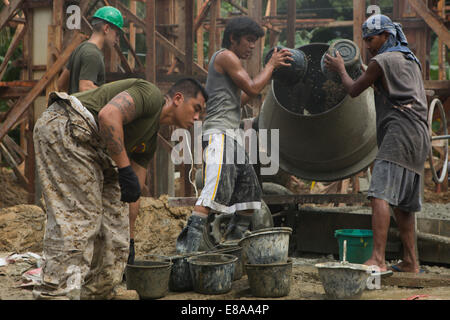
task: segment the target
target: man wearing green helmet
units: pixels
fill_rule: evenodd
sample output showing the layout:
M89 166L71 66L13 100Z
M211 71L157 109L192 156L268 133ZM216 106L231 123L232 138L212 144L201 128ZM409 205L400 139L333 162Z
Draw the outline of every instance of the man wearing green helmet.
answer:
M93 32L90 39L80 44L72 53L63 71L57 81L58 91L66 91L70 94L84 91L96 88L105 83L105 70L104 59L102 51L105 45L111 48L119 41L119 36L122 31L123 23L123 17L119 10L110 6L104 6L96 11L93 17L92 22Z

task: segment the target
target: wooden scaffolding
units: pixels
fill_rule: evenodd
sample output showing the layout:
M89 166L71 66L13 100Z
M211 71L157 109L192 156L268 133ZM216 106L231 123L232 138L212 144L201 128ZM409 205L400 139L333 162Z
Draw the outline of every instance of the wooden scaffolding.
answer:
M125 33L121 40L121 46L104 50L107 82L132 77L144 78L156 84L164 91L175 81L183 76L192 76L204 82L207 75L207 63L212 54L221 47L221 34L230 16L221 17L221 4L225 2L234 8L232 15L248 15L260 23L266 31L266 36L259 40L252 60L245 64L251 77L261 70L264 45L267 36L270 47L277 45L281 33L286 29L287 47L294 47L296 30L308 28L353 26L354 40L362 49L361 23L371 14L367 10L368 4L378 4L375 0L353 0L353 21L343 21L305 17L296 6L295 0L287 0L287 14L278 14L279 1L275 0L225 0L130 0L128 6L117 0L3 0L5 5L0 13L0 30L9 26L15 32L0 68L0 81L2 80L9 64L21 67L20 79L0 82L0 98L8 103L8 110L0 114L0 156L14 171L20 183L29 193L29 203L35 202L40 190L36 190L33 142L32 134L35 121L46 107L46 96L55 89L56 79L72 52L80 43L88 38L91 32L89 21L96 9L105 5L116 6L122 13L126 22ZM450 47L450 11L444 0L394 0L393 20L401 22L412 48L422 63L426 89L442 99L449 110L450 82L445 80L446 47ZM144 195L158 196L162 194L175 195L175 172L180 175L178 196L193 196L193 188L190 182L193 178L190 165L174 166L169 157L173 146L170 138L173 127L162 127L159 133L158 150L148 169L148 176ZM431 38L432 31L439 37L439 81L429 81ZM257 116L263 98L258 96L249 103L250 115ZM79 28L68 28L68 19L73 18L76 23L77 13L81 14ZM7 134L18 127L21 142L17 142ZM22 55L20 59L12 60L13 53L22 44ZM145 49L145 54L137 53L137 45ZM138 7L145 7L145 14L138 14ZM367 53L362 51L363 60L367 63ZM194 49L204 48L207 41L208 51Z

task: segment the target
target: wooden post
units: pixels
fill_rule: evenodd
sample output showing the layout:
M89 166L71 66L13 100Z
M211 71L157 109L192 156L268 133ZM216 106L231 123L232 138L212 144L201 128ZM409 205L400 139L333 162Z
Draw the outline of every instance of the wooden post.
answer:
M364 23L365 19L365 1L357 0L353 0L353 22L354 20L353 29L353 40L358 47L360 48L360 52L361 52L363 56L362 58L364 62L365 60L364 53L362 52L365 52L364 47L362 35L362 24Z
M262 63L262 53L261 49L262 45L262 39L258 39L254 50L251 59L247 61L247 70L251 78L253 78L260 72ZM262 0L248 0L248 9L249 17L261 25L262 21ZM253 116L259 115L259 110L261 106L262 102L261 94L249 101L253 111Z
M292 48L296 47L295 46L295 34L296 14L296 0L288 0L287 24L287 47Z
M185 0L185 43L186 47L185 52L185 75L192 75L193 71L193 55L194 33L194 28L193 30L194 22L194 0Z
M156 30L155 11L155 0L146 0L146 44L147 48L146 59L146 79L152 83L156 83L156 45L155 34Z
M270 30L269 37L270 48L276 46L278 39L279 34L275 32L272 30ZM277 14L277 0L270 0L270 16L276 16Z
M136 28L134 23L130 21L129 26L129 41L132 48L134 51L136 48ZM129 65L133 70L135 67L135 60L131 51L132 50L129 50L128 55L128 61ZM134 14L136 14L136 1L134 0L130 0L130 11Z
M200 66L204 67L204 56L203 45L204 47L203 34L204 30L202 25L200 25L196 33L197 41L197 62ZM197 0L197 16L200 14L203 3L203 0Z
M215 49L216 51L220 49L221 47L221 29L223 28L216 25L215 32ZM216 18L220 20L221 16L221 1L215 1L218 3L216 7L215 7L217 11L216 16Z
M446 62L446 48L445 44L442 40L440 36L438 39L438 62L439 70L438 79L441 80L446 80L446 70L445 66ZM441 17L445 19L445 0L439 0L437 8L439 13Z
M217 6L219 6L218 0L213 0L210 10L210 21L208 33L209 37L208 57L208 61L210 61L213 54L215 53L216 49L215 44L216 46L216 34L215 29L216 31L217 15Z

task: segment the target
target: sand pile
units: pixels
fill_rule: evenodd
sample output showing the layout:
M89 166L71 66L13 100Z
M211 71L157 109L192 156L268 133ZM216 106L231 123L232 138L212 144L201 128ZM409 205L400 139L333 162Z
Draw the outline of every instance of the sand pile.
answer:
M0 195L0 208L4 208L20 204L23 204L27 203L27 198L28 194L26 190L20 186L16 177L11 169L0 167L0 184L1 188Z
M14 252L21 253L31 251L31 252L40 253L42 249L46 218L44 211L40 207L32 205L18 205L6 208L0 210L0 251Z
M155 254L166 254L173 253L175 249L176 238L184 226L191 212L191 208L169 208L167 195L162 196L158 199L150 198L141 198L141 207L136 223L135 241L136 255ZM21 253L30 251L37 253L42 252L43 239L45 230L46 216L44 212L40 207L32 205L18 205L0 209L0 252L16 252Z
M135 244L136 256L142 256L148 254L156 254L167 255L175 253L176 238L183 228L191 212L192 208L169 208L167 201L169 196L165 195L158 199L152 198L141 198L141 205L138 217L136 221Z

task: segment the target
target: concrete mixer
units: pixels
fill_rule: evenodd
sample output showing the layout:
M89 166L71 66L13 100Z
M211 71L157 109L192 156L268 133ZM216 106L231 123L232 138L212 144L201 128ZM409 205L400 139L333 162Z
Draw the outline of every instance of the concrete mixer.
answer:
M258 119L258 129L279 129L279 165L284 171L304 179L316 181L332 181L344 179L365 169L373 162L377 151L375 113L373 89L369 88L356 98L351 98L345 91L341 83L329 77L322 71L321 62L323 56L329 48L329 44L313 43L296 48L303 52L308 59L306 75L295 84L288 84L282 81L282 76L278 79L273 79L262 106ZM352 78L357 78L361 73L360 67L354 68L360 62L359 51L351 51L351 45L347 39L345 45L348 50L339 49L344 59L353 60L352 68L360 72L351 72Z

